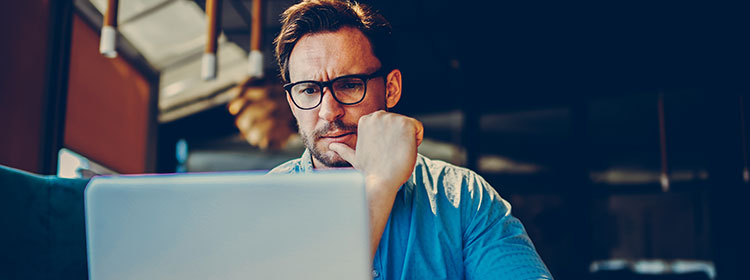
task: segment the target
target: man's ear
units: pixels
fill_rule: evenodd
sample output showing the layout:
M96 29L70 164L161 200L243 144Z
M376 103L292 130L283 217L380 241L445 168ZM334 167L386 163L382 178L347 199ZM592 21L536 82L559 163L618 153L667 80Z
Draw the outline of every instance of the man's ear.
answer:
M393 108L399 101L401 96L402 86L402 80L401 73L399 69L393 69L386 77L386 107L389 109Z

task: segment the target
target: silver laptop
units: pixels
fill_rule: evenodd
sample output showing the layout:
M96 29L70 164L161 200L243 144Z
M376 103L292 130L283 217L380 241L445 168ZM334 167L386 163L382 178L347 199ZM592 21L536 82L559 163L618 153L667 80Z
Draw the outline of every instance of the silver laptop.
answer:
M265 175L261 173L218 173L99 177L92 179L85 192L85 203L89 275L92 280L113 279L370 279L369 224L362 176L354 171L333 171L294 175Z

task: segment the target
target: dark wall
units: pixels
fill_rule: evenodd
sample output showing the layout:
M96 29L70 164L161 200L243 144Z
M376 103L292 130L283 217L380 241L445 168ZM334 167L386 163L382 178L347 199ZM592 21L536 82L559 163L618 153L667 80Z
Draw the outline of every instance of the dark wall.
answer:
M689 1L576 1L570 2L548 1L474 1L457 3L453 1L418 1L369 1L391 20L398 41L404 79L404 95L398 109L405 113L449 110L468 105L476 110L489 111L516 110L520 108L570 103L570 99L623 94L632 91L684 88L710 88L719 87L749 89L743 80L750 74L748 44L741 34L747 33L750 19L743 14L744 9L738 5Z
M42 153L43 137L46 135L44 129L47 121L45 108L46 104L45 77L47 67L48 32L48 21L50 10L50 4L46 1L21 1L14 3L13 8L0 9L0 35L3 39L0 49L0 59L3 65L0 75L0 164L6 165L33 172L43 172Z

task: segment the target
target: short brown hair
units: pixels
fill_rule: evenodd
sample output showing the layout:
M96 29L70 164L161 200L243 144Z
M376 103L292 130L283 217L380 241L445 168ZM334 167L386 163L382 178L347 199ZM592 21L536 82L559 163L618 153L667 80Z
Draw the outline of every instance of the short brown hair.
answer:
M282 79L286 82L290 82L288 65L290 54L300 38L307 34L322 32L333 32L345 27L352 27L361 31L369 39L374 55L381 62L381 69L388 71L395 69L395 45L392 38L392 29L390 23L381 15L366 5L353 2L330 0L305 0L288 8L282 15L282 27L280 33L274 42L277 62L279 66Z

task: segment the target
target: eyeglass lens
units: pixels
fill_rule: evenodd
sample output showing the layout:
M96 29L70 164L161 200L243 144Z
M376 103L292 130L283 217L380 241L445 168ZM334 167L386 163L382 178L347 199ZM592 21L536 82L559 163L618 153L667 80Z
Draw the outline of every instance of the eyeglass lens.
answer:
M331 86L332 92L340 103L347 104L353 104L359 102L362 98L365 92L365 82L361 78L353 77L347 77L335 80L334 80ZM317 106L321 101L321 97L322 89L320 84L312 82L305 82L293 86L290 91L291 96L297 104L299 106L303 108L311 108Z

